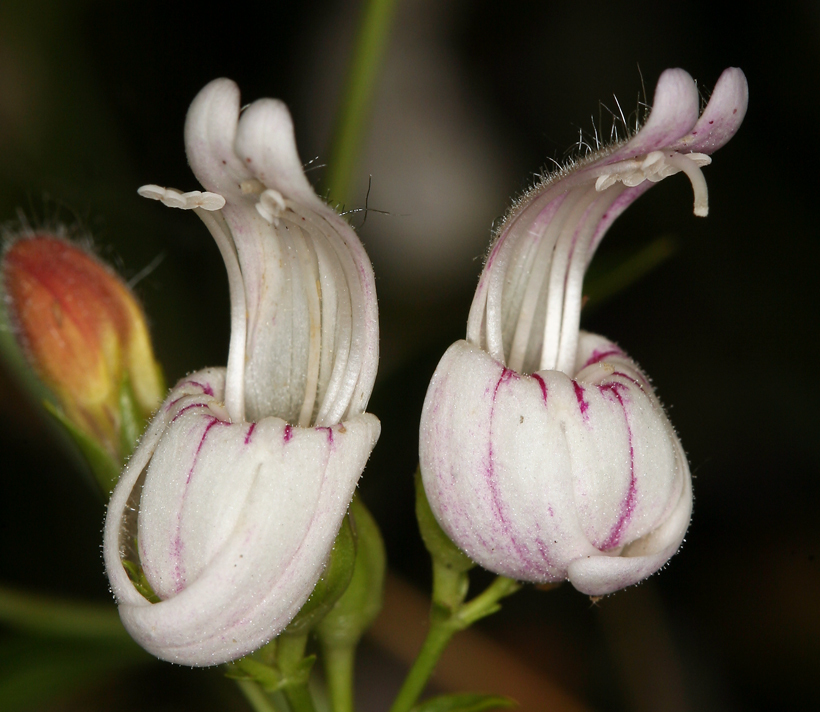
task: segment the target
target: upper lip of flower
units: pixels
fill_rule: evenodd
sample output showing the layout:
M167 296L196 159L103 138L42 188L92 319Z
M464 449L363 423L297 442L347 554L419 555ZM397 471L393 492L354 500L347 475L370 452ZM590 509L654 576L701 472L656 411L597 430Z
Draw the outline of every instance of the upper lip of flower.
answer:
M748 100L748 87L742 71L732 67L723 72L704 111L699 113L700 95L690 75L682 69L667 69L658 80L652 110L645 124L625 142L604 149L557 172L535 186L519 200L499 228L498 237L490 251L468 318L467 339L513 370L524 372L555 369L571 374L575 365L584 273L600 241L615 218L656 181L683 170L692 183L695 196L694 214L703 216L708 212L708 193L700 167L712 161L708 155L724 145L734 134L744 118Z
M239 90L231 80L217 79L206 86L191 104L185 126L186 149L193 172L207 191L185 193L152 185L141 187L140 194L174 207L193 209L211 231L225 260L230 283L232 324L225 401L232 420L256 419L274 414L300 426L332 424L364 411L374 382L378 358L378 323L373 272L363 247L349 225L317 197L306 178L296 148L290 115L283 102L262 98L240 111Z

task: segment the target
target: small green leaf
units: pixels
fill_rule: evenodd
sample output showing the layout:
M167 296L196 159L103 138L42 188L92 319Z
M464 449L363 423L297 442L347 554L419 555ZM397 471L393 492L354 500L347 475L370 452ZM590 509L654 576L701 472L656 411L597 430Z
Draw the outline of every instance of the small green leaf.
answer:
M77 446L91 470L103 493L106 497L113 489L119 477L120 471L120 464L90 436L75 426L63 413L60 409L48 400L44 400L43 405L45 409L54 419Z
M461 693L441 696L429 699L412 708L412 712L483 712L491 710L511 708L518 704L515 700L503 696L474 693Z
M267 692L273 692L306 685L309 679L312 668L316 660L316 656L312 655L301 659L291 670L284 672L276 666L263 663L251 655L229 664L225 673L227 678L241 680L249 680L257 683Z
M281 689L284 679L281 673L275 668L259 661L250 656L247 656L228 665L225 673L226 677L233 679L254 681L267 691L272 691Z

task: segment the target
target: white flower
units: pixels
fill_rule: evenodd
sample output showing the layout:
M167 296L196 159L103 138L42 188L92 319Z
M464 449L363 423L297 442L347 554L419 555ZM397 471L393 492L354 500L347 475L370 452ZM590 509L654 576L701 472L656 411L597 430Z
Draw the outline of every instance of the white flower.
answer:
M692 504L691 478L684 452L647 378L620 348L602 337L579 331L583 275L602 237L615 218L653 183L682 170L694 186L695 215L708 214L708 195L701 167L711 162L708 155L726 143L737 130L746 111L748 91L744 74L738 69L725 70L701 116L698 91L691 77L681 69L664 71L657 85L652 111L643 127L629 139L558 172L526 193L506 218L485 265L469 316L466 341L459 341L446 352L430 384L422 416L420 439L421 470L429 502L443 529L470 557L490 570L522 581L551 582L569 579L576 588L591 595L603 595L637 582L659 569L677 550L688 527Z
M375 287L370 262L350 226L316 196L304 175L296 149L291 118L283 103L263 98L241 111L236 84L221 78L204 87L190 107L185 128L186 152L194 173L208 192L184 192L148 185L138 192L172 207L193 209L211 231L226 263L230 286L232 330L227 369L206 369L184 379L171 392L142 439L111 497L106 524L104 552L108 574L125 627L144 648L164 659L188 665L213 665L246 655L278 634L301 608L319 578L362 471L381 429L377 418L364 412L372 389L378 361L378 329ZM159 602L151 603L137 590L123 565L123 559L138 561Z

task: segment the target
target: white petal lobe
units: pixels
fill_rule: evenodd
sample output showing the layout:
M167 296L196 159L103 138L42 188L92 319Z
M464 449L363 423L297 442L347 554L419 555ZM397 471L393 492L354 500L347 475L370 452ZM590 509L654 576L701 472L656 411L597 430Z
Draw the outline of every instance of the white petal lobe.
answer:
M366 461L379 434L378 420L367 413L328 428L297 428L277 418L267 418L255 424L227 422L218 418L219 370L212 370L207 381L200 372L186 379L206 387L186 396L183 383L172 392L113 495L106 525L105 557L111 583L120 605L120 616L130 633L144 648L164 659L190 666L214 665L247 654L272 638L291 620L315 586ZM139 554L147 578L162 601L152 605L137 592L125 573L120 558L129 536L122 526L126 506L140 473L136 468L147 468L139 502Z

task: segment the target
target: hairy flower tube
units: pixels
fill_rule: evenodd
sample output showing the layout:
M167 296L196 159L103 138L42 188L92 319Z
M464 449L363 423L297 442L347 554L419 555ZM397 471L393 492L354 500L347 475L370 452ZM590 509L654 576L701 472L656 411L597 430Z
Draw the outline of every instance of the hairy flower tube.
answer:
M420 435L420 460L424 486L432 509L443 529L472 559L491 571L519 580L545 583L567 580L587 595L604 595L640 581L663 566L678 549L687 530L692 508L691 477L684 451L646 376L620 348L605 338L579 330L583 277L595 250L614 219L654 183L682 171L693 185L695 215L708 213L707 187L700 168L710 163L709 155L731 139L745 116L749 89L739 69L727 69L721 76L704 111L699 115L700 97L693 79L683 70L670 69L661 74L648 120L631 137L562 169L531 189L510 211L489 254L469 314L466 341L458 341L445 353L432 379L423 408Z
M146 432L113 493L106 522L104 551L107 570L123 623L138 643L162 659L195 666L213 665L241 657L275 637L298 612L319 579L363 469L381 429L377 418L364 412L374 383L378 357L377 306L372 268L360 242L348 224L317 197L305 177L296 148L290 114L282 102L263 98L240 111L239 89L230 80L218 79L205 86L190 106L185 127L186 152L194 173L207 192L185 192L145 185L139 194L197 213L215 238L227 267L231 302L231 337L227 368L206 369L188 376L173 389ZM146 582L159 601L152 603L142 594ZM138 563L145 580L133 573Z
M165 390L158 365L154 357L145 317L133 294L117 274L87 250L57 234L31 230L11 242L3 255L2 266L3 289L12 329L31 366L57 399L67 420L85 433L119 464L126 453L121 453L121 391L126 377L141 417L147 419L159 405Z

